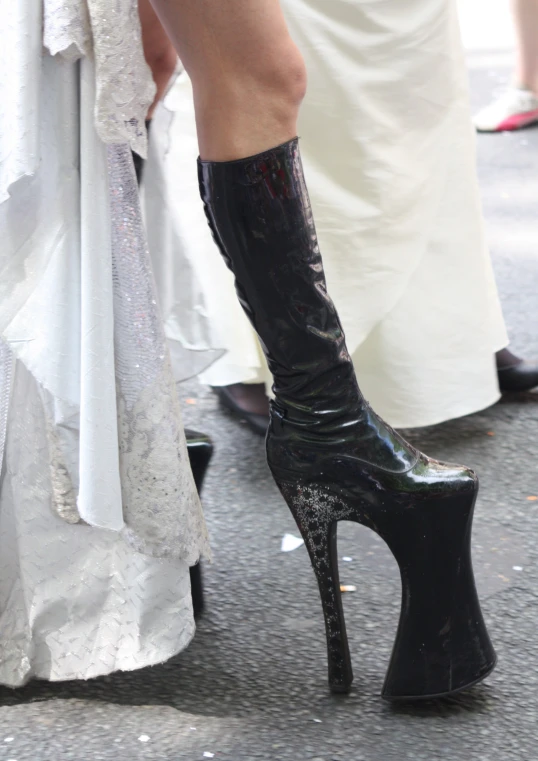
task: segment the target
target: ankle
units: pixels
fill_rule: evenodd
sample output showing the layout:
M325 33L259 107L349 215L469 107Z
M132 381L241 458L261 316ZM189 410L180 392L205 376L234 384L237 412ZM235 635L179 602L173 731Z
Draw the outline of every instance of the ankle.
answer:
M511 352L507 347L495 353L496 365L498 370L502 370L520 365L523 361L521 358Z
M512 78L512 85L515 89L525 91L531 93L536 96L538 96L538 77L534 75L526 74L519 72Z
M269 412L269 403L264 384L260 383L246 384L248 383L235 383L223 387L241 409L247 413L268 416Z

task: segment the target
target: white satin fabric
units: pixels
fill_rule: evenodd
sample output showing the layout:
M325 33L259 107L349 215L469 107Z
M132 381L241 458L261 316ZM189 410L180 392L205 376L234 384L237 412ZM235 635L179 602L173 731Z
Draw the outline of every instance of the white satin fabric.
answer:
M308 92L300 114L301 147L329 288L341 316L361 387L375 409L395 427L409 427L433 424L480 410L499 399L493 353L508 343L485 240L475 168L475 146L469 111L467 83L455 2L449 0L281 0L292 33L306 59L309 79ZM231 277L215 249L197 198L193 109L190 83L184 74L170 93L164 105L175 114L167 141L166 172L176 204L162 213L172 213L181 235L182 252L201 277L212 326L212 343L229 351L200 378L211 385L271 380L254 335L238 305ZM171 249L159 252L166 262L178 253ZM164 141L155 129L151 141ZM145 177L152 182L151 160Z
M143 232L130 146L145 141L136 125L144 116L152 86L147 67L135 64L141 55L140 35L131 0L113 4L124 37L114 36L118 56L123 44L136 48L124 59L106 58L105 28L92 20L92 50L70 43L84 13L108 6L102 0L45 2L45 35L54 57L43 48L41 4L23 0L9 6L0 21L3 46L13 57L13 65L0 67L0 98L3 116L0 143L0 437L0 682L16 687L34 676L52 679L87 678L119 668L130 669L162 661L186 646L194 631L188 567L209 551L205 524L189 465L173 373L156 299L155 286ZM58 11L58 44L54 46L48 12ZM110 100L116 84L122 97ZM135 88L132 75L143 77Z

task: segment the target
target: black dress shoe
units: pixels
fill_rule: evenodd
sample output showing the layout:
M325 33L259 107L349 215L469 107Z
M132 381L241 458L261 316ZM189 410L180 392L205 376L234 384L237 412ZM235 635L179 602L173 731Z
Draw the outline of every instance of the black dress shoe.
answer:
M498 373L499 385L502 392L524 392L538 387L538 365L523 360L519 363L512 366L498 369Z
M223 406L248 425L251 430L261 436L266 436L269 423L269 416L248 411L239 405L227 386L213 388Z

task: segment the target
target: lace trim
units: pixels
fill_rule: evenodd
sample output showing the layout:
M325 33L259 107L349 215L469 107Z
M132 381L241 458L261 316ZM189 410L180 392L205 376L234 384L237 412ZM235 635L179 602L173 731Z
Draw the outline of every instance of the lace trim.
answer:
M94 54L96 70L95 126L100 138L107 144L126 143L136 152L146 158L147 152L147 135L145 127L145 119L156 90L150 70L144 58L137 0L44 0L44 45L52 55L61 55L69 61Z
M93 44L91 24L88 6L86 2L59 2L55 0L44 0L43 13L43 43L52 56L60 54L67 60L72 62L82 57L91 55Z
M167 361L153 386L144 389L135 406L131 408L123 397L119 399L120 437L120 465L125 526L122 532L129 545L137 551L161 557L179 557L190 565L195 564L201 555L210 556L207 531L196 491L193 487L178 401L169 363Z

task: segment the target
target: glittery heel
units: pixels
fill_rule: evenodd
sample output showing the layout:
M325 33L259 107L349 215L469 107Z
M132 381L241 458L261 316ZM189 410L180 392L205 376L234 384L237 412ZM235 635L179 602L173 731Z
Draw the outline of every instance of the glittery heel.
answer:
M327 493L302 484L276 481L296 521L306 546L318 582L326 629L328 660L328 680L331 691L337 693L348 693L353 680L353 676L340 589L337 547L337 528L338 512L335 511L333 502Z
M336 539L338 520L354 521L373 529L384 539L399 564L402 582L402 602L399 626L382 694L384 698L405 700L438 697L468 688L485 677L494 668L496 660L482 617L474 583L470 552L471 525L477 486L453 494L391 496L384 494L380 501L374 493L370 497L349 485L345 489L334 484L284 480L275 474L278 485L294 517L305 541L319 585L326 627L330 689L335 692L347 692L352 682L352 672L339 585Z

